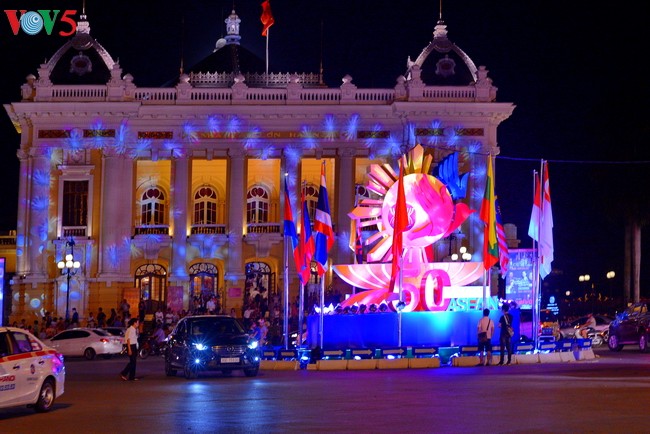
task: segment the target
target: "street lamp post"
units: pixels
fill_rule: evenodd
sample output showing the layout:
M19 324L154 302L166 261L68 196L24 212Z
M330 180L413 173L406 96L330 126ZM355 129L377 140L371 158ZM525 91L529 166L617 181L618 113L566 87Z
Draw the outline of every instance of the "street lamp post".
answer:
M74 260L74 247L75 243L72 237L68 240L67 240L65 245L67 251L67 247L70 247L70 253L65 255L65 260L62 260L57 263L57 268L66 273L66 279L67 283L66 288L66 301L65 318L67 323L70 319L69 312L70 284L71 276L75 275L80 267L80 262Z

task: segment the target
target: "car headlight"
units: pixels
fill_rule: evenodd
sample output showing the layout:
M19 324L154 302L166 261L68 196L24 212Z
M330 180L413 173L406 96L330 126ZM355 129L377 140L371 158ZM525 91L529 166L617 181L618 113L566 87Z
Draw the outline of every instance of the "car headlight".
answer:
M193 343L194 348L197 350L202 351L207 349L209 347L202 343Z
M254 349L258 348L259 344L260 343L256 340L252 340L254 341L249 342L248 346L250 349Z

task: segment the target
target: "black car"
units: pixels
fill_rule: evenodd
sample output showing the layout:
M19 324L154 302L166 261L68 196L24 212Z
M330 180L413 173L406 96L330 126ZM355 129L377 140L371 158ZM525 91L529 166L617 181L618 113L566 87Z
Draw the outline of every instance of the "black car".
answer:
M611 351L620 351L624 345L631 344L638 345L642 352L646 352L650 351L650 313L648 309L650 302L642 301L630 305L627 309L616 316L615 320L610 323L609 327L608 346Z
M239 321L235 318L223 315L199 315L185 317L180 320L167 338L165 356L165 372L167 376L175 376L178 370L182 370L185 377L189 379L194 378L202 371L220 371L225 375L230 375L233 370L242 370L246 376L251 377L258 375L261 358L261 349L258 341L249 336Z

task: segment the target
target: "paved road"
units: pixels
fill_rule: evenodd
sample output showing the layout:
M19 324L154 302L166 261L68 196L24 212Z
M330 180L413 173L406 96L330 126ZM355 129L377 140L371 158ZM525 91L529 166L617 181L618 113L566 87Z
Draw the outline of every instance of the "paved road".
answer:
M236 372L230 379L214 374L192 380L165 377L161 358L151 358L139 362L138 373L142 382L122 382L117 373L126 362L125 358L92 361L66 360L67 376L66 391L49 414L37 414L26 408L0 410L0 433L271 433L290 432L393 433L397 432L456 433L516 432L537 433L573 433L650 432L648 405L650 401L650 356L631 349L616 354L602 349L595 360L568 363L460 368L445 367L421 370L327 371L261 371L258 377L247 378Z

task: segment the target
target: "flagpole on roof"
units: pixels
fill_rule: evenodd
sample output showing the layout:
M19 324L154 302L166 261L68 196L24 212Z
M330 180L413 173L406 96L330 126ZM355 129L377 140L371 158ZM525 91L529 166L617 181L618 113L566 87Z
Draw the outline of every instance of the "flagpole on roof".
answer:
M269 45L270 29L268 29L267 32L266 42L265 59L265 65L266 83L268 86L268 82L269 62Z

